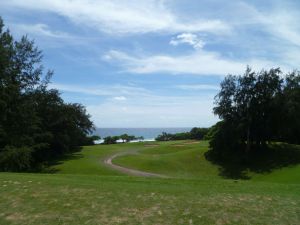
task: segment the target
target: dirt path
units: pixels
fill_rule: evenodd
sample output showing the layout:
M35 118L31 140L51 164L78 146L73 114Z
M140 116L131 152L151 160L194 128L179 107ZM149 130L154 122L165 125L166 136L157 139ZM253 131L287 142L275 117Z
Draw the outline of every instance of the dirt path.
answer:
M151 177L155 177L166 178L168 177L160 174L145 172L137 170L124 167L117 165L112 163L112 160L117 157L127 155L136 154L137 151L131 151L129 152L123 152L115 154L109 157L104 160L104 164L105 164L114 169L127 174L134 176Z

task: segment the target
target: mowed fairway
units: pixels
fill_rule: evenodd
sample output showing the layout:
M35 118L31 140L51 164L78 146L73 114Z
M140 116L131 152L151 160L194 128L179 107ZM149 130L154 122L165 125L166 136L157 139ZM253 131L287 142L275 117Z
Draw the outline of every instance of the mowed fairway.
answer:
M208 148L208 142L182 141L174 141L172 142L158 142L151 144L145 144L137 154L133 155L128 155L116 158L113 162L119 165L137 169L144 171L164 174L170 177L183 178L207 178L213 177L213 179L221 178L218 175L218 167L212 164L206 160L204 154Z
M137 143L84 147L81 152L76 153L48 169L54 174L32 174L0 173L0 224L117 224L300 224L300 201L299 166L277 170L269 174L258 175L254 174L253 179L246 181L237 181L223 178L218 175L218 168L205 159L204 154L208 147L207 142L194 143L181 141L178 142L148 143ZM133 177L114 170L104 163L105 159L120 152L125 152L129 154L115 158L113 163L126 167L165 175L171 178L157 178ZM287 181L282 178L283 174L289 174Z

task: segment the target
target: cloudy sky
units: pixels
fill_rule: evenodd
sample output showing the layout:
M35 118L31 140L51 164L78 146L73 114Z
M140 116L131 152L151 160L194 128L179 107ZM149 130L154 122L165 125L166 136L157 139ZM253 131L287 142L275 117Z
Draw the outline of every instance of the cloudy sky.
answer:
M274 0L240 1L230 0L133 0L129 1L115 0L0 0L0 14L11 31L17 38L26 33L43 50L45 67L55 71L51 86L60 90L64 99L69 102L79 102L85 105L97 127L177 127L210 126L219 119L212 114L213 98L218 91L220 81L228 74L242 74L248 64L255 70L279 66L286 72L300 67L300 0Z

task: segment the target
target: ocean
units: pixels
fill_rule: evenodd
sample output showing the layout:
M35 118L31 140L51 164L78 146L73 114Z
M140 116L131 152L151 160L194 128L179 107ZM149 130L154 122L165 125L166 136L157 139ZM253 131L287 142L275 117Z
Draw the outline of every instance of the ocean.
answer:
M137 137L143 136L145 141L149 141L154 140L157 136L163 132L171 133L172 134L177 133L190 131L192 128L184 127L186 128L180 127L182 128L97 128L95 132L95 134L101 136L99 137L104 138L108 136L118 136L124 134L133 135Z

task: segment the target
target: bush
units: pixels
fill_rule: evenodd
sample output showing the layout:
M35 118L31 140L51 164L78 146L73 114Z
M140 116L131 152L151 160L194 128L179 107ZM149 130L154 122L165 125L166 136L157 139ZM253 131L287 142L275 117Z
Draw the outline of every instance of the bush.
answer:
M0 154L0 167L2 171L13 171L17 172L20 171L27 171L31 168L32 162L32 149L31 149L27 147L18 147L6 146Z
M116 144L117 142L118 139L119 141L119 136L108 136L104 138L104 142L102 143L107 144Z

